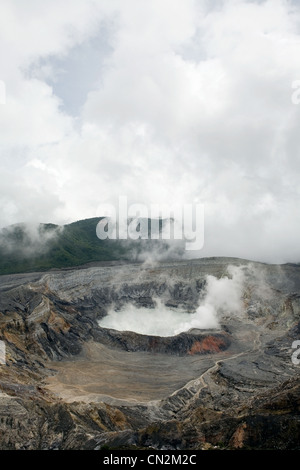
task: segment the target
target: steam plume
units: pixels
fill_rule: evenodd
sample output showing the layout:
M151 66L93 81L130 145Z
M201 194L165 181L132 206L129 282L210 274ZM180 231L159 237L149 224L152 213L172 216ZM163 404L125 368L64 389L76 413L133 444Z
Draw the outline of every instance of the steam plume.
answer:
M229 266L226 274L219 279L211 275L207 276L205 291L199 302L199 306L194 314L188 313L183 310L167 308L160 299L156 300L156 305L155 309L139 308L127 303L126 307L119 311L110 310L106 317L99 322L100 326L123 331L133 331L142 334L164 336L171 336L194 328L201 329L212 329L219 328L220 324L220 318L223 314L236 315L242 311L242 296L244 281L244 267Z

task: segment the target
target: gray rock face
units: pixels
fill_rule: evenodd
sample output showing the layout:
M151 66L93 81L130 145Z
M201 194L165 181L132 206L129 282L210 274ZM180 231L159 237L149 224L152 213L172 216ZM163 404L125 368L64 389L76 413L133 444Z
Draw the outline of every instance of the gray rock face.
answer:
M299 449L300 433L299 412L300 408L299 365L292 361L293 342L300 339L300 265L277 266L225 258L212 258L199 260L158 263L150 266L136 264L102 265L86 268L0 277L0 338L6 346L6 365L0 365L0 449L98 449L104 446L125 446L191 449L226 448L266 448ZM210 306L215 305L218 322L218 328L202 329L194 327L177 335L165 336L142 334L99 327L99 322L112 307L117 311L129 304L143 312L145 308L155 312L157 300L173 311L194 314L199 305ZM238 309L235 297L238 293Z

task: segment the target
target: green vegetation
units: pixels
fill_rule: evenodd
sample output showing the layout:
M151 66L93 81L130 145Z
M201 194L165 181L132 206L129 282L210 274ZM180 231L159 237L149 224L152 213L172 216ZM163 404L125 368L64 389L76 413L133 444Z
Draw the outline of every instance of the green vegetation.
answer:
M117 240L100 240L96 235L96 226L101 218L95 218L78 221L62 227L51 224L41 224L32 234L25 225L16 225L2 230L0 234L0 274L4 274L36 271L72 267L96 261L110 261L129 257L128 248L125 244Z
M38 271L44 271L52 269L69 268L93 262L121 260L130 260L135 261L141 252L152 250L154 243L162 252L167 246L160 240L140 240L136 241L128 240L100 240L96 234L96 227L101 217L78 221L61 227L53 224L41 224L34 228L21 224L11 226L0 231L0 274L7 274Z

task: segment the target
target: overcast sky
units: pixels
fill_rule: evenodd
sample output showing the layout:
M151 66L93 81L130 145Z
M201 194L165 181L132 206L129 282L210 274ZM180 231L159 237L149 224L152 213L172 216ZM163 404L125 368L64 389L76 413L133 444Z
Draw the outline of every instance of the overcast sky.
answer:
M235 256L270 262L300 261L300 107L293 98L295 81L300 80L300 1L289 0L55 0L0 0L0 78L6 89L6 103L0 105L0 187L1 227L18 222L50 222L62 224L85 218L100 216L101 203L117 203L119 195L127 195L128 202L168 204L202 203L205 210L205 244L200 256Z

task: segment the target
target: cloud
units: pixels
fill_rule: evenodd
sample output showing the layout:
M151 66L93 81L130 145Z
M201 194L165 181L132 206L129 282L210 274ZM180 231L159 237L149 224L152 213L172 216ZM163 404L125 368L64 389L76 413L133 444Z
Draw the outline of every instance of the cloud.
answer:
M62 224L82 218L99 216L98 209L102 203L117 203L119 195L127 195L129 203L185 204L199 201L205 205L205 245L197 256L226 255L275 262L299 261L300 255L298 243L300 226L298 214L299 188L299 133L300 107L292 103L292 82L299 78L299 29L300 9L297 3L284 0L251 1L237 0L208 2L204 0L170 1L68 1L44 0L43 7L35 0L25 2L3 0L0 9L2 67L0 77L6 84L6 105L0 105L1 145L0 169L2 177L0 192L1 226L28 220L51 222Z

